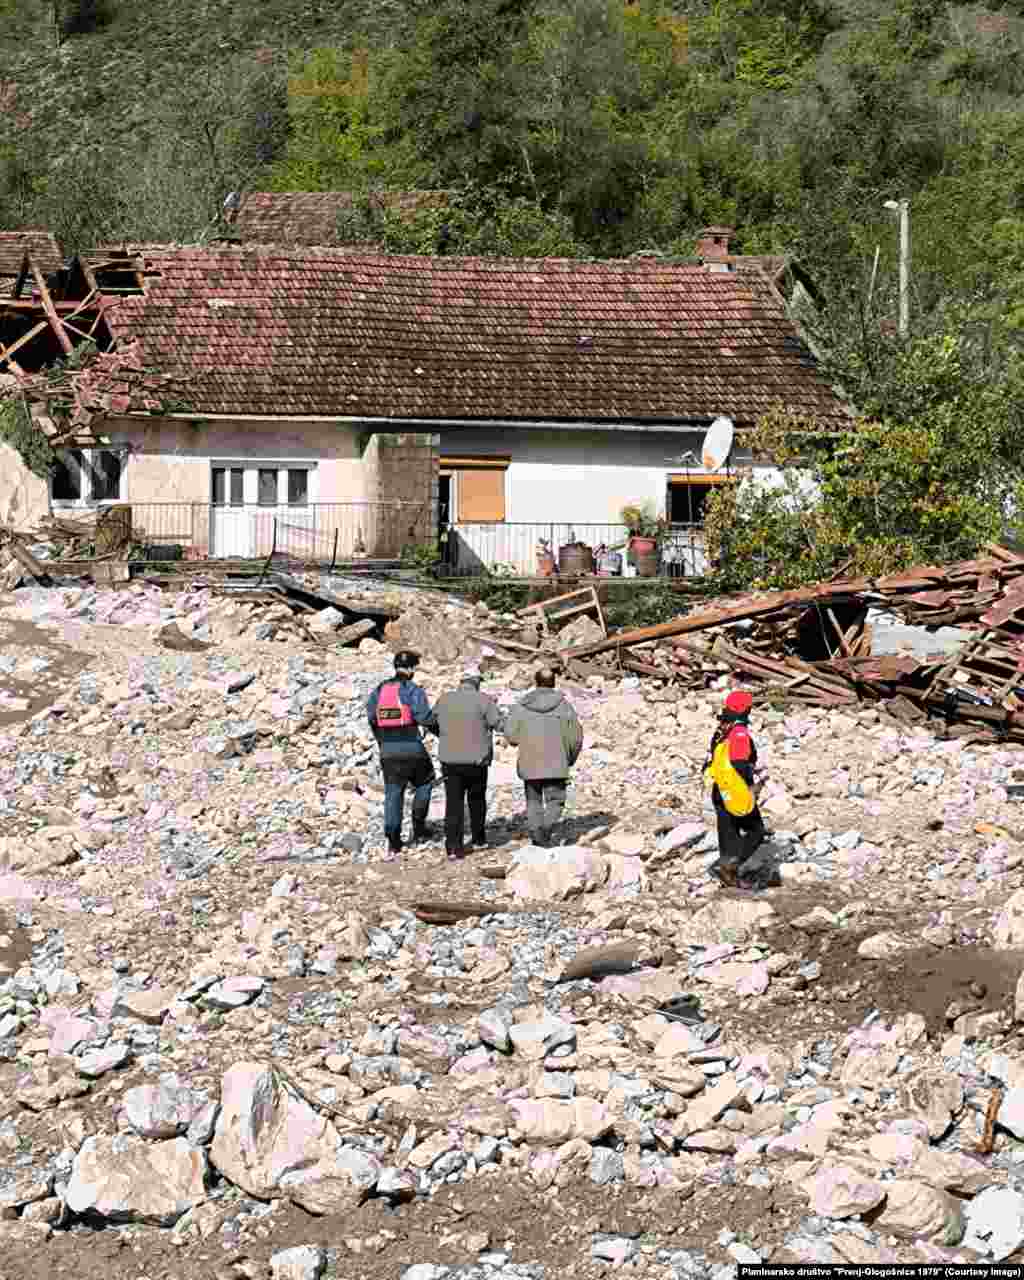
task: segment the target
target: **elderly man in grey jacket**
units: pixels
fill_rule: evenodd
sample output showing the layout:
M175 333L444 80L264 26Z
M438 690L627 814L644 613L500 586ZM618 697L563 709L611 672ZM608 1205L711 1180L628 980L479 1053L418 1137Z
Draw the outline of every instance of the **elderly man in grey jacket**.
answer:
M549 669L540 669L535 674L535 687L508 713L504 733L508 742L519 747L518 772L525 785L528 829L532 843L543 847L549 843L553 828L562 817L570 768L575 764L582 747L582 729L574 709L554 687L556 675Z
M439 727L439 752L445 788L445 832L447 855L452 860L464 857L464 810L468 798L471 824L471 846L483 846L486 841L486 793L488 770L493 758L493 731L501 728L503 716L494 700L480 692L482 676L478 668L467 669L458 688L443 695L436 705L435 714Z

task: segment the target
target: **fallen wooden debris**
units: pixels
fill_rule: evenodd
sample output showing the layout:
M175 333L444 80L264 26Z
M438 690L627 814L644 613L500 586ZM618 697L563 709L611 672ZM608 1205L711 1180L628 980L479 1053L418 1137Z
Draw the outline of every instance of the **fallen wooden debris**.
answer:
M450 925L466 919L483 917L492 914L495 910L495 904L481 901L477 902L434 903L428 902L413 904L411 908L418 920L424 923L439 925Z
M536 618L546 634L553 623L565 623L569 618L587 614L594 614L603 633L608 634L597 593L592 586L550 598L526 607L518 612L517 616L524 618Z
M983 740L1024 741L1024 555L992 543L977 558L942 566L924 565L874 579L841 577L795 590L752 594L710 601L664 624L622 631L562 652L562 668L572 674L599 655L622 671L692 687L705 687L726 672L786 703L841 708L882 702L895 718L911 725L939 716L946 721L944 733L973 722L971 733ZM936 635L937 628L955 625L962 635Z
M995 1143L995 1128L997 1116L1003 1100L1003 1090L998 1087L993 1090L986 1109L983 1134L977 1149L979 1155L988 1155L993 1152Z

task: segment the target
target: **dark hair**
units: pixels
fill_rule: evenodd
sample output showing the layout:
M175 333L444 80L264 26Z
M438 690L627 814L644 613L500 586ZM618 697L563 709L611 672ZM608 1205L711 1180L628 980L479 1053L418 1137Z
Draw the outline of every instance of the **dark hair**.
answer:
M535 674L535 683L537 687L546 688L553 688L555 684L555 673L553 669L549 668L539 668Z

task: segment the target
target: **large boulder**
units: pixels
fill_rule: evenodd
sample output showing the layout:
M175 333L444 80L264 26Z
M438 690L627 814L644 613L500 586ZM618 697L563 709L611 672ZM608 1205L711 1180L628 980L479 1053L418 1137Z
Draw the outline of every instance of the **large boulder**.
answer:
M153 1143L128 1135L100 1135L86 1139L74 1160L71 1177L64 1197L69 1211L78 1214L93 1214L115 1223L137 1222L158 1226L172 1226L184 1213L206 1199L205 1178L207 1167L205 1155L182 1138Z
M769 903L762 901L738 900L721 898L713 900L697 911L682 930L683 940L690 945L711 946L723 943L737 943L753 934L776 913Z
M125 1117L133 1130L142 1137L164 1139L178 1136L185 1133L201 1105L190 1090L169 1082L161 1082L154 1085L143 1085L127 1090L124 1096L124 1107Z
M877 1207L886 1198L885 1184L862 1175L858 1170L846 1165L838 1164L824 1168L803 1185L809 1197L812 1211L818 1216L835 1219L843 1219L862 1215Z
M546 849L530 845L521 849L515 856L506 876L506 886L518 900L561 901L600 888L608 878L609 870L608 862L596 851L579 846Z
M565 1102L552 1099L525 1099L511 1101L510 1108L516 1113L516 1126L526 1140L557 1147L571 1139L582 1139L592 1143L605 1136L613 1128L614 1118L604 1104L592 1098L581 1097Z
M344 1146L334 1126L292 1091L274 1068L257 1062L240 1062L231 1067L223 1076L221 1109L210 1154L212 1163L227 1179L257 1199L287 1198L314 1214L341 1212L357 1207L374 1187L382 1169L374 1157Z
M884 1183L886 1199L883 1211L873 1222L879 1232L905 1239L922 1239L948 1246L958 1245L964 1234L965 1224L960 1201L943 1191L918 1181L898 1179Z

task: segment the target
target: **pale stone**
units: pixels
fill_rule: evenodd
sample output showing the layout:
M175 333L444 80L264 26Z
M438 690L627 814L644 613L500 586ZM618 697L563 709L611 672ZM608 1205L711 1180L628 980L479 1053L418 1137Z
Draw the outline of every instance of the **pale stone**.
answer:
M964 1103L963 1087L957 1076L942 1072L926 1072L912 1079L906 1087L908 1105L912 1112L926 1125L929 1137L938 1141L949 1128L953 1118L962 1108Z
M735 990L737 995L744 998L760 996L766 992L770 984L770 976L767 969L763 964L756 963L748 966L748 972L736 982Z
M109 1043L102 1048L90 1051L80 1057L75 1064L79 1074L91 1079L96 1079L130 1061L132 1057L132 1050L126 1042L117 1041Z
M855 1169L847 1165L837 1164L826 1167L803 1185L809 1198L812 1212L819 1216L835 1219L842 1219L861 1215L875 1208L885 1199L886 1193L884 1184L865 1177Z
M993 931L995 949L1010 950L1024 948L1024 889L1017 889L1007 900L997 919Z
M649 887L649 881L643 863L639 857L628 857L610 853L604 855L603 860L607 869L607 876L602 887L608 895L613 897L617 893L625 889L645 892Z
M736 1076L727 1073L716 1084L689 1104L683 1118L689 1132L697 1132L710 1128L723 1112L739 1103L746 1105L744 1087L737 1083Z
M761 924L766 922L776 914L770 903L763 901L751 901L721 898L713 900L697 911L688 923L684 924L680 931L682 938L691 945L712 946L721 943L736 943L757 932Z
M77 1214L92 1212L112 1222L136 1222L170 1227L188 1210L205 1199L206 1157L180 1138L153 1144L136 1137L119 1135L87 1138L75 1158L64 1199L70 1211Z
M113 1016L132 1017L151 1025L158 1025L162 1022L175 999L175 993L168 989L151 988L147 990L120 993L112 1010Z
M324 1213L354 1208L368 1195L380 1166L370 1158L360 1162L342 1148L340 1137L332 1124L291 1091L273 1068L254 1062L240 1062L226 1072L222 1082L221 1109L210 1154L212 1163L227 1179L257 1199L288 1198L313 1213Z
M144 1085L127 1090L124 1095L125 1118L136 1133L143 1137L155 1139L171 1138L183 1134L190 1124L197 1109L197 1105L190 1090L162 1084Z
M893 957L906 950L912 949L916 943L891 931L876 934L864 939L858 946L857 951L858 956L869 959L885 959Z
M1018 1139L1024 1137L1024 1087L1019 1086L1008 1089L1003 1096L996 1118L998 1124L1011 1133Z
M53 1186L53 1176L49 1173L30 1172L15 1177L13 1182L8 1182L0 1186L0 1218L15 1217L18 1210L34 1202L41 1201L49 1197Z
M729 1154L735 1151L736 1145L735 1135L724 1129L715 1129L693 1133L683 1140L683 1149L688 1151L711 1154Z
M609 869L608 862L593 850L578 846L545 849L527 846L516 853L505 877L505 888L518 900L561 901L600 888L607 880Z
M516 1053L526 1059L531 1061L543 1059L556 1048L565 1045L574 1048L576 1043L576 1031L572 1024L553 1017L546 1017L538 1021L513 1024L509 1030L509 1036Z
M558 1145L577 1138L592 1142L606 1135L613 1128L614 1118L605 1105L591 1098L579 1097L567 1103L548 1099L532 1099L514 1100L509 1104L516 1117L516 1126L526 1139L548 1145Z
M1014 1017L1016 1022L1024 1022L1024 972L1022 972L1015 987L1014 1004Z
M615 830L608 834L600 843L602 848L608 852L620 855L627 858L639 857L643 853L645 846L645 838L641 833Z
M897 1049L871 1048L866 1047L852 1050L843 1066L840 1077L842 1085L847 1089L859 1087L874 1090L889 1084L898 1067L903 1054Z
M963 1246L996 1261L1006 1258L1024 1244L1024 1197L1020 1192L1006 1188L991 1188L982 1192L967 1206L966 1214L967 1222Z
M817 1159L825 1156L829 1148L831 1130L824 1126L807 1122L772 1140L766 1149L766 1154L776 1157L793 1156L802 1159Z
M703 1042L694 1030L680 1023L671 1023L665 1026L665 1020L660 1018L664 1030L652 1049L656 1057L674 1057L678 1055L685 1055L702 1050L704 1046Z
M323 1275L327 1265L327 1255L325 1250L318 1246L298 1246L277 1252L270 1257L271 1274L272 1280L318 1280Z
M882 1212L874 1221L875 1229L883 1234L890 1234L902 1239L925 1238L941 1244L952 1246L959 1243L964 1233L964 1221L960 1203L947 1193L922 1182L898 1179L885 1183L886 1201Z

